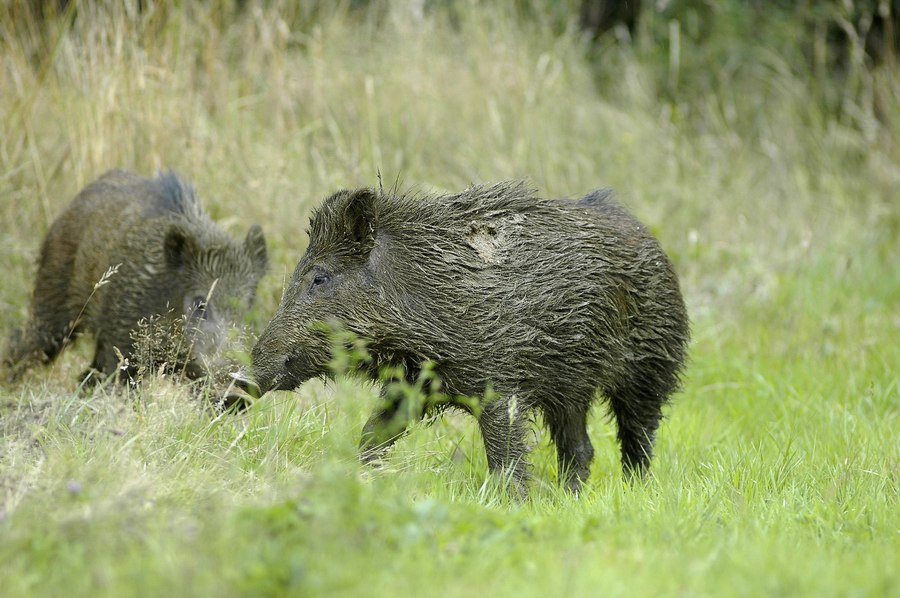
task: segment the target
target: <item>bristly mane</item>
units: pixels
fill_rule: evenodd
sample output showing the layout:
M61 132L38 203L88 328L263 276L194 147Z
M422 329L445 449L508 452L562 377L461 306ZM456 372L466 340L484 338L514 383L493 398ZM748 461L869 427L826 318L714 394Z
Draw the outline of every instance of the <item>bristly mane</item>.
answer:
M151 182L155 194L161 203L159 207L165 210L184 215L190 219L200 218L203 212L192 185L183 179L174 170L168 169L161 172Z
M353 233L350 229L355 218L352 213L356 194L367 193L371 195L368 214L373 226L372 233L377 236L383 232L393 236L409 237L433 228L444 228L450 218L463 220L485 217L498 211L527 212L535 207L536 191L520 180L489 185L477 185L456 194L436 195L409 192L404 194L386 193L376 189L342 190L333 194L312 213L307 230L310 246L319 252L350 249ZM454 209L447 209L452 204L456 204Z

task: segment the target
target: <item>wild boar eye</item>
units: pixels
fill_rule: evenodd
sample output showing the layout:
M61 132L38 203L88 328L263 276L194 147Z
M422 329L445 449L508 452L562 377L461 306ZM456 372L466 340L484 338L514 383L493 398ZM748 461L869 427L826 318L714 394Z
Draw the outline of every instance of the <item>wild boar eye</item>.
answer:
M200 318L204 318L206 315L208 305L205 297L199 296L193 299L191 303L190 313L192 317Z
M323 285L330 281L330 276L326 273L322 272L318 272L314 274L311 285L311 289Z

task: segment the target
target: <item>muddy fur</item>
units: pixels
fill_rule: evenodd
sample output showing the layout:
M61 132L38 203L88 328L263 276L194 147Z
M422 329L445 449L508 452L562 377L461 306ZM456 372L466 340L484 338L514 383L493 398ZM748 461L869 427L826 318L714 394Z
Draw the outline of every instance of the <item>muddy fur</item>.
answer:
M473 407L463 400L458 405L478 417L491 470L507 472L520 489L527 474L524 437L528 414L539 409L556 445L563 482L575 492L589 473L593 449L585 427L588 410L598 396L606 401L617 423L623 466L628 473L643 472L649 464L662 407L677 388L689 338L688 319L673 266L649 231L613 200L610 190L598 190L579 200L542 200L520 183L474 187L455 195L415 197L363 189L338 192L326 199L311 218L309 247L297 266L279 308L252 351L253 373L260 390L291 389L313 376L326 375L332 345L316 322L333 322L367 340L373 359L369 373L374 376L383 365L402 365L412 380L425 360L431 360L448 396L484 397L488 388L496 398ZM404 406L386 396L383 406L373 413L362 432L361 455L366 461L380 456L410 422Z
M225 339L231 323L239 323L252 302L258 282L267 267L266 241L259 226L252 226L243 242L236 242L206 215L190 185L170 170L150 179L119 170L108 172L80 192L64 212L54 222L43 244L31 305L31 318L25 328L14 333L8 345L4 363L12 379L34 364L51 362L80 332L93 332L97 348L88 374L112 374L125 358L127 365L120 377L133 373L138 365L133 337L141 322L156 321L184 336L176 340L180 350L169 365L194 377L204 376Z

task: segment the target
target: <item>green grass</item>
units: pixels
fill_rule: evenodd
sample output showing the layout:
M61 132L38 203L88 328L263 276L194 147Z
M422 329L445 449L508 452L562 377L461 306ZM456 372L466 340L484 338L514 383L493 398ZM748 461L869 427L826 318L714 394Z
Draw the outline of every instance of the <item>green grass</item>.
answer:
M678 267L694 325L686 382L660 431L652 479L630 487L621 478L613 425L598 405L589 424L597 455L585 494L575 499L556 487L556 459L544 429L535 427L530 500L509 501L490 478L474 421L455 414L413 429L379 471L361 467L354 456L360 429L378 391L348 378L268 396L243 415L212 416L187 391L165 379L149 379L140 390L101 388L80 394L75 379L91 355L87 338L51 367L32 371L20 383L0 385L0 576L3 595L250 595L273 594L384 595L896 595L900 590L900 267L900 118L898 72L881 70L855 80L836 111L830 102L841 79L815 80L801 63L783 58L751 36L711 38L695 48L686 32L676 90L666 42L651 19L634 49L584 49L571 27L543 27L540 19L518 20L476 2L417 21L403 10L310 12L277 3L236 16L220 6L156 7L139 18L124 8L83 6L68 29L53 19L40 27L14 3L0 7L0 264L0 325L4 333L24 320L40 241L51 220L80 188L110 167L127 167L146 174L169 165L193 180L209 210L237 236L259 221L269 238L271 267L250 322L258 330L274 312L286 278L304 249L306 219L315 203L336 188L376 184L376 174L413 188L456 190L473 183L527 177L545 196L577 195L608 184L656 233ZM701 54L728 56L734 46L742 59L720 64L698 61Z

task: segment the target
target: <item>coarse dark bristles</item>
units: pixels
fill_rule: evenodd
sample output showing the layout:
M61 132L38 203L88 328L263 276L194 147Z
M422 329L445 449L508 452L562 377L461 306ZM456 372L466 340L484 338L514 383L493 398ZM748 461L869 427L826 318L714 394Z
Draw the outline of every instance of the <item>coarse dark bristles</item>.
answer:
M521 182L474 187L454 195L400 195L367 189L334 193L314 212L310 225L310 243L293 276L277 313L253 350L253 364L261 389L289 388L326 371L332 348L314 322L334 322L368 341L374 375L382 366L402 366L413 379L424 361L432 362L450 397L483 397L490 389L496 400L483 400L475 412L480 423L491 468L509 470L517 483L525 478L524 416L539 408L555 442L567 485L575 491L588 473L593 450L586 431L586 414L598 394L606 399L617 423L624 468L637 473L647 468L663 404L678 387L689 338L688 320L674 268L650 232L613 200L610 190L597 190L578 201L541 199ZM401 409L390 401L366 423L362 448L364 458L374 457L397 436L385 431Z
M95 332L97 346L89 374L133 374L142 368L153 368L158 363L141 363L143 355L158 354L170 367L196 378L207 374L232 324L238 323L253 299L258 282L267 267L266 241L260 227L253 225L243 242L236 242L203 211L191 185L169 170L152 179L127 172L114 169L87 186L55 221L43 243L28 325L11 339L4 362L13 378L36 362L51 362L72 339L83 331ZM138 351L134 340L142 322L152 321L166 332L163 339L173 349L162 352Z

